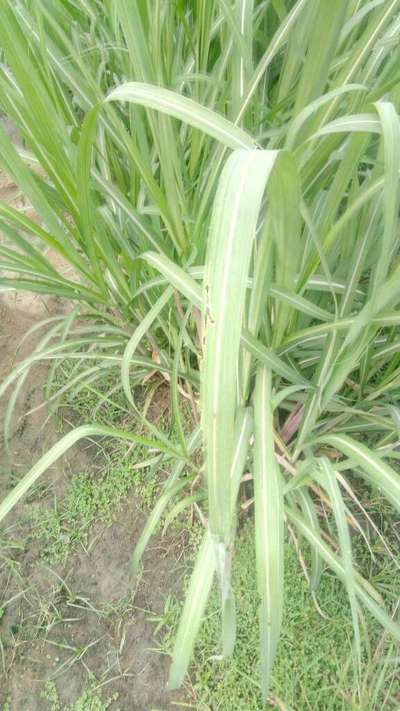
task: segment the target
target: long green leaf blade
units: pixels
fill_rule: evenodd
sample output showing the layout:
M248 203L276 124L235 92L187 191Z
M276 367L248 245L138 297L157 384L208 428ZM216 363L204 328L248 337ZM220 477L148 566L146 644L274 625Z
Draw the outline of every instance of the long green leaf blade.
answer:
M254 460L255 528L258 591L261 599L259 611L261 671L263 699L267 697L271 681L271 673L281 629L283 610L283 497L281 476L274 452L274 434L272 400L272 387L271 372L265 365L258 369L256 382L254 423L255 431Z

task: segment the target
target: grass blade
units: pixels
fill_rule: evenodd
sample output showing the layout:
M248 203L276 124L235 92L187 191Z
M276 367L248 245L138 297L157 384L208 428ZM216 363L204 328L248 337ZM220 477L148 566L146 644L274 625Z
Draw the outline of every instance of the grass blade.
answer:
M129 82L112 90L107 96L106 101L119 101L135 103L147 107L176 118L195 128L200 130L213 137L228 147L234 149L255 147L255 141L244 131L233 124L224 117L194 101L174 92L154 85L137 82Z
M388 499L396 510L400 512L400 477L394 469L387 464L370 449L363 444L345 435L331 434L326 434L317 439L332 446L356 462L364 473L363 476Z
M283 610L283 498L281 476L274 452L274 435L272 401L272 388L271 373L267 366L258 368L255 395L255 431L254 464L255 520L256 551L258 591L261 599L259 611L261 671L262 692L264 701L267 697L271 681L271 673L280 634Z

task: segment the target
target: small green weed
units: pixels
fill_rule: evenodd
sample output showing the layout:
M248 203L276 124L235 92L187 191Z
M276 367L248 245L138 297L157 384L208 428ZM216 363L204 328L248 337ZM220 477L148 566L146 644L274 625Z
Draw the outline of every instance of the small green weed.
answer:
M155 478L148 475L147 469L134 469L134 465L140 460L141 452L136 450L124 460L119 452L113 454L101 474L95 475L85 472L76 474L72 477L66 496L60 501L56 501L53 508L41 507L33 511L33 536L40 544L42 555L49 563L63 562L71 551L79 544L87 546L90 527L97 521L109 526L115 518L118 508L132 490L144 508L150 507L155 498L158 484Z
M59 697L56 685L53 681L47 681L41 694L41 698L46 702L46 711L106 711L118 700L118 694L114 694L104 702L101 698L95 691L88 689L80 696L78 700L71 705L63 709Z
M62 563L77 545L87 546L91 526L95 523L111 524L115 519L119 507L130 493L134 495L136 507L146 513L155 503L163 475L159 467L143 466L144 459L148 459L148 452L138 445L128 452L125 444L107 442L102 449L100 472L81 472L72 476L67 493L61 501L55 500L53 507L41 507L33 511L33 536L40 544L41 556L51 564ZM96 421L108 426L122 427L127 412L124 406L124 396L116 391L111 399L104 400L101 408L95 408L99 403L99 395L106 393L119 382L113 373L99 379L98 388L95 393L90 387L82 387L77 391L64 393L57 404L67 409L73 420L87 421L96 413ZM56 370L51 392L62 391L73 372L74 362L67 359ZM157 426L167 431L169 426L161 415ZM145 394L142 388L138 388L136 394L138 401L144 400ZM136 421L131 425L137 429L142 425Z

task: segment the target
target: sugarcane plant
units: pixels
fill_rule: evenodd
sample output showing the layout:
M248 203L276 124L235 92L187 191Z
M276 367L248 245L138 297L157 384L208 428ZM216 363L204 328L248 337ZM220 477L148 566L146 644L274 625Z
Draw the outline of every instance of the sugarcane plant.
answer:
M69 432L42 457L0 504L2 519L44 471L76 441L87 435L114 436L139 443L156 452L157 465L170 463L170 472L135 549L131 569L137 570L144 548L168 508L194 501L188 491L199 473L207 498L201 502L205 529L183 607L170 672L171 689L183 683L214 579L218 580L221 602L221 655L231 655L235 642L235 604L231 572L242 478L252 482L259 612L261 687L266 700L283 616L283 549L286 525L310 548L310 589L316 591L324 564L333 570L347 588L353 624L356 671L362 655L362 611L365 607L398 640L400 629L378 592L359 573L353 558L350 530L359 528L360 491L377 490L398 512L400 497L398 469L400 274L399 246L400 94L400 0L292 0L102 1L0 0L0 107L21 133L21 146L14 145L0 124L0 163L41 219L1 203L0 287L64 296L77 306L66 314L46 319L47 329L32 355L19 363L0 387L0 394L10 392L5 421L7 439L15 403L31 365L42 358L56 363L67 358L76 364L64 391L93 387L110 371L149 435L87 423ZM156 370L170 383L173 432L170 436L145 418L136 404L135 388ZM201 421L188 433L182 416L181 393L198 407ZM321 511L321 501L331 523L328 535Z

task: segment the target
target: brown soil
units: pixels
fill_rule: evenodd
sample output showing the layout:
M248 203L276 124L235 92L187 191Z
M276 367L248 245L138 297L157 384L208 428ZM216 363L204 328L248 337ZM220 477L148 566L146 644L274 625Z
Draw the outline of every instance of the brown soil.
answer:
M157 643L149 613L158 614L162 611L168 594L178 592L181 587L183 566L177 562L181 553L181 540L156 539L144 557L144 573L134 589L128 579L128 564L131 553L145 520L133 495L121 507L115 523L110 526L96 524L90 532L88 549L71 554L64 565L50 567L44 563L37 543L32 536L32 507L53 507L56 499L63 495L72 474L93 469L93 444L87 442L75 447L49 470L32 492L6 518L0 531L0 708L9 699L12 711L48 711L48 703L40 696L45 681L54 678L63 708L76 701L93 682L99 683L106 699L118 691L119 699L109 708L133 711L171 711L181 705L185 695L165 691L169 660L156 651ZM60 437L59 424L48 416L47 407L37 408L43 403L43 388L49 366L37 363L32 369L22 389L14 414L9 456L0 435L0 500L50 445ZM29 354L40 336L40 332L27 339L16 355L18 344L31 326L40 320L63 310L66 304L27 295L7 296L0 299L0 383L14 364ZM15 189L0 177L0 197L14 201ZM0 403L0 433L10 394L9 390Z

